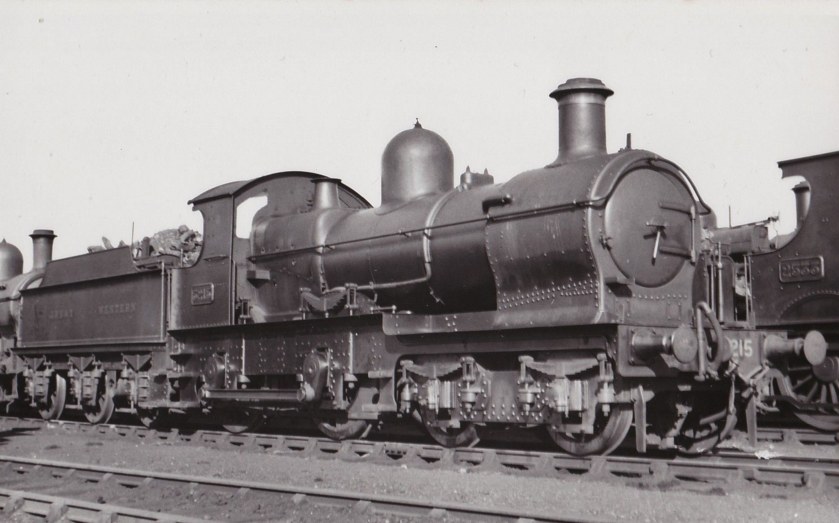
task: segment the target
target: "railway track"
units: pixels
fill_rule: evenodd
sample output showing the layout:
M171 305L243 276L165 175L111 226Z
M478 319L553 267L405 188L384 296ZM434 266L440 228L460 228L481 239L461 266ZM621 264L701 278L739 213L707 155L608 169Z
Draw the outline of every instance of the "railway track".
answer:
M17 515L33 516L51 522L56 521L101 522L130 522L205 523L207 520L125 507L111 504L95 503L66 497L49 495L23 491L0 488L0 506L2 506L2 517L11 518Z
M40 417L0 416L0 426L43 425L51 424L69 430L91 433L109 433L115 431L138 434L141 438L145 433L161 439L179 439L190 440L197 436L205 434L215 436L223 434L233 437L246 437L253 436L261 438L281 437L281 435L271 432L258 432L236 435L213 429L205 429L206 425L197 424L182 430L176 428L166 429L150 429L134 423L111 423L103 425L93 425L85 421L73 420L44 420ZM768 443L787 443L818 446L839 446L839 433L824 432L805 427L758 427L757 442Z
M741 451L721 449L714 454L687 458L669 455L620 455L579 457L557 452L484 447L449 449L427 444L386 441L354 440L339 442L320 437L253 433L237 435L215 430L180 430L156 431L133 425L95 425L71 421L47 422L37 419L28 419L0 418L0 426L36 426L120 440L167 442L176 445L198 445L207 447L323 459L334 459L372 464L494 472L545 477L576 476L599 479L619 478L632 482L657 483L675 480L686 483L711 484L730 484L740 481L756 484L805 489L813 493L839 490L839 459L817 459L789 456L773 456L767 460ZM836 444L836 436L807 430L777 429L764 429L761 434L765 442L806 442L817 445Z
M774 428L769 427L758 429L758 441L762 442L793 443L799 443L807 445L839 445L839 433L830 433L822 432L807 428Z
M35 459L0 456L1 484L14 484L17 490L0 489L0 501L4 502L4 515L10 515L19 511L43 517L50 521L181 521L189 523L210 520L217 515L219 501L230 502L231 512L226 513L224 519L275 520L279 517L306 520L306 505L313 505L320 520L326 511L340 521L369 521L377 516L397 516L403 518L445 519L459 521L515 521L520 523L541 522L598 521L553 514L525 513L494 508L329 489L320 489L135 470ZM167 496L178 504L179 512L158 513L122 505L142 503L150 497ZM77 498L99 499L117 497L121 505L96 503ZM182 512L203 515L197 518ZM45 490L51 494L38 493Z

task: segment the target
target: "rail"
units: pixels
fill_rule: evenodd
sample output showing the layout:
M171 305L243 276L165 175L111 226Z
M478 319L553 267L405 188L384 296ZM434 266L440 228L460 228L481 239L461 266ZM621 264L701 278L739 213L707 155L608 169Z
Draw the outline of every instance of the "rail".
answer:
M59 480L71 489L83 484L86 495L95 494L96 487L107 484L116 484L129 489L143 488L161 492L182 489L192 493L204 490L216 497L224 496L237 501L237 507L246 502L278 502L294 507L310 502L327 511L349 510L357 514L389 514L439 519L444 518L472 521L562 522L575 521L596 521L589 518L581 518L552 514L530 513L497 508L427 500L420 500L399 496L386 496L332 489L317 489L275 484L116 468L38 459L0 456L0 467L7 482L12 478L26 483L33 489L41 488L45 479ZM64 497L56 501L67 506L81 506L80 502ZM166 516L178 521L196 521L191 516ZM37 493L19 494L17 499L38 498ZM110 505L106 510L112 515L118 510ZM50 508L54 513L60 509ZM127 512L133 509L118 509ZM184 511L194 507L184 507Z
M584 476L593 479L615 477L635 481L675 480L707 483L740 481L820 491L833 491L839 488L839 459L814 458L782 455L764 459L753 454L735 450L721 449L709 455L685 457L664 454L592 456L578 457L559 452L483 447L449 449L429 444L394 441L349 440L340 442L321 437L258 433L236 434L212 430L152 430L132 425L95 425L71 421L45 422L39 419L21 420L0 417L0 426L33 423L62 430L125 440L166 441L170 443L278 454L384 465L409 466L419 468L451 468L549 477ZM759 439L770 443L786 442L836 446L839 435L808 430L768 428L759 430Z

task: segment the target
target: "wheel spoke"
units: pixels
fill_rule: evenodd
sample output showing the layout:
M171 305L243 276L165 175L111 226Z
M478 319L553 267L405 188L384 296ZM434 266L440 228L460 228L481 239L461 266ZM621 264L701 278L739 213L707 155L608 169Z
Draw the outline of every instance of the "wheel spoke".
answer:
M819 387L819 383L817 381L816 384L815 382L806 396L806 401L811 401L814 397Z
M810 382L814 379L814 375L811 374L805 379L799 382L793 386L793 391L797 391L798 390L806 384Z
M795 365L789 367L784 380L778 381L781 394L794 396L801 403L800 407L792 407L792 414L806 424L819 430L833 432L839 431L839 380L830 380L830 378L821 377L816 373L817 369L809 365L803 367L803 361L797 360ZM819 402L823 406L816 407Z

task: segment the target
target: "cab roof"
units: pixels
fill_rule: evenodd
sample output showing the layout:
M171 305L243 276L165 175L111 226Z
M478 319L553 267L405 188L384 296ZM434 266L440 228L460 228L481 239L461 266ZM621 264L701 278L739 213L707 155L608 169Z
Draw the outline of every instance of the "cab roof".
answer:
M303 171L284 171L252 179L233 182L229 182L208 190L191 199L188 203L194 205L217 199L226 198L233 198L252 187L278 178L289 177L297 177L301 176L313 179L324 178L329 178L320 174ZM350 194L368 207L371 207L368 201L355 191L343 183L339 183L339 187L344 191Z

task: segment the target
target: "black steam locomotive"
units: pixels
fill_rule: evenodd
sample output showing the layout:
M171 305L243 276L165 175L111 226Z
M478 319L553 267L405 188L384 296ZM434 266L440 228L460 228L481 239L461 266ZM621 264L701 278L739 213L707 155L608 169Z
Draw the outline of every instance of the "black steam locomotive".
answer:
M136 412L146 425L156 423L169 411L212 411L231 431L243 431L269 413L311 416L325 434L338 439L360 437L381 420L417 420L443 446L469 445L477 439L476 425L544 427L561 448L573 454L608 453L621 443L634 423L637 451L652 447L701 453L726 436L744 411L753 433L758 412L786 403L811 416L836 414L835 356L828 358L824 332L835 341L834 316L814 316L834 309L839 283L824 264L834 263L826 251L798 247L826 234L827 223L805 227L784 247L761 254L756 246L737 243L760 230L717 229L715 217L679 166L648 151L626 148L608 155L605 145L605 99L614 93L596 79L567 80L550 95L559 103L559 154L554 162L496 185L488 173L465 172L453 187L453 154L445 140L418 125L397 135L385 148L382 163L382 204L375 208L339 180L305 172L284 172L213 188L189 202L204 216L203 242L199 256L189 257L124 246L51 262L52 231L33 232L34 268L24 274L19 250L0 244L0 326L3 360L0 376L2 401L35 406L45 419L59 418L65 408L81 409L91 423L106 423L116 409ZM828 397L799 393L793 371L799 367L834 380ZM820 161L804 161L811 183L829 199ZM806 224L834 215L818 196ZM801 287L801 300L790 306L782 297L793 286ZM823 158L835 169L839 155ZM781 257L781 276L771 272Z
M752 311L751 322L761 328L781 328L794 337L804 336L813 329L823 333L831 350L821 362L811 361L799 354L778 362L768 371L763 383L762 407L765 411L786 405L801 420L818 429L835 432L839 431L839 353L835 350L839 345L839 248L836 242L836 202L839 196L836 178L839 174L839 151L821 155L779 162L784 177L803 177L803 181L794 187L797 211L797 228L792 234L778 238L767 249L764 241L749 242L747 269L750 275ZM763 225L752 226L751 238L766 237Z

